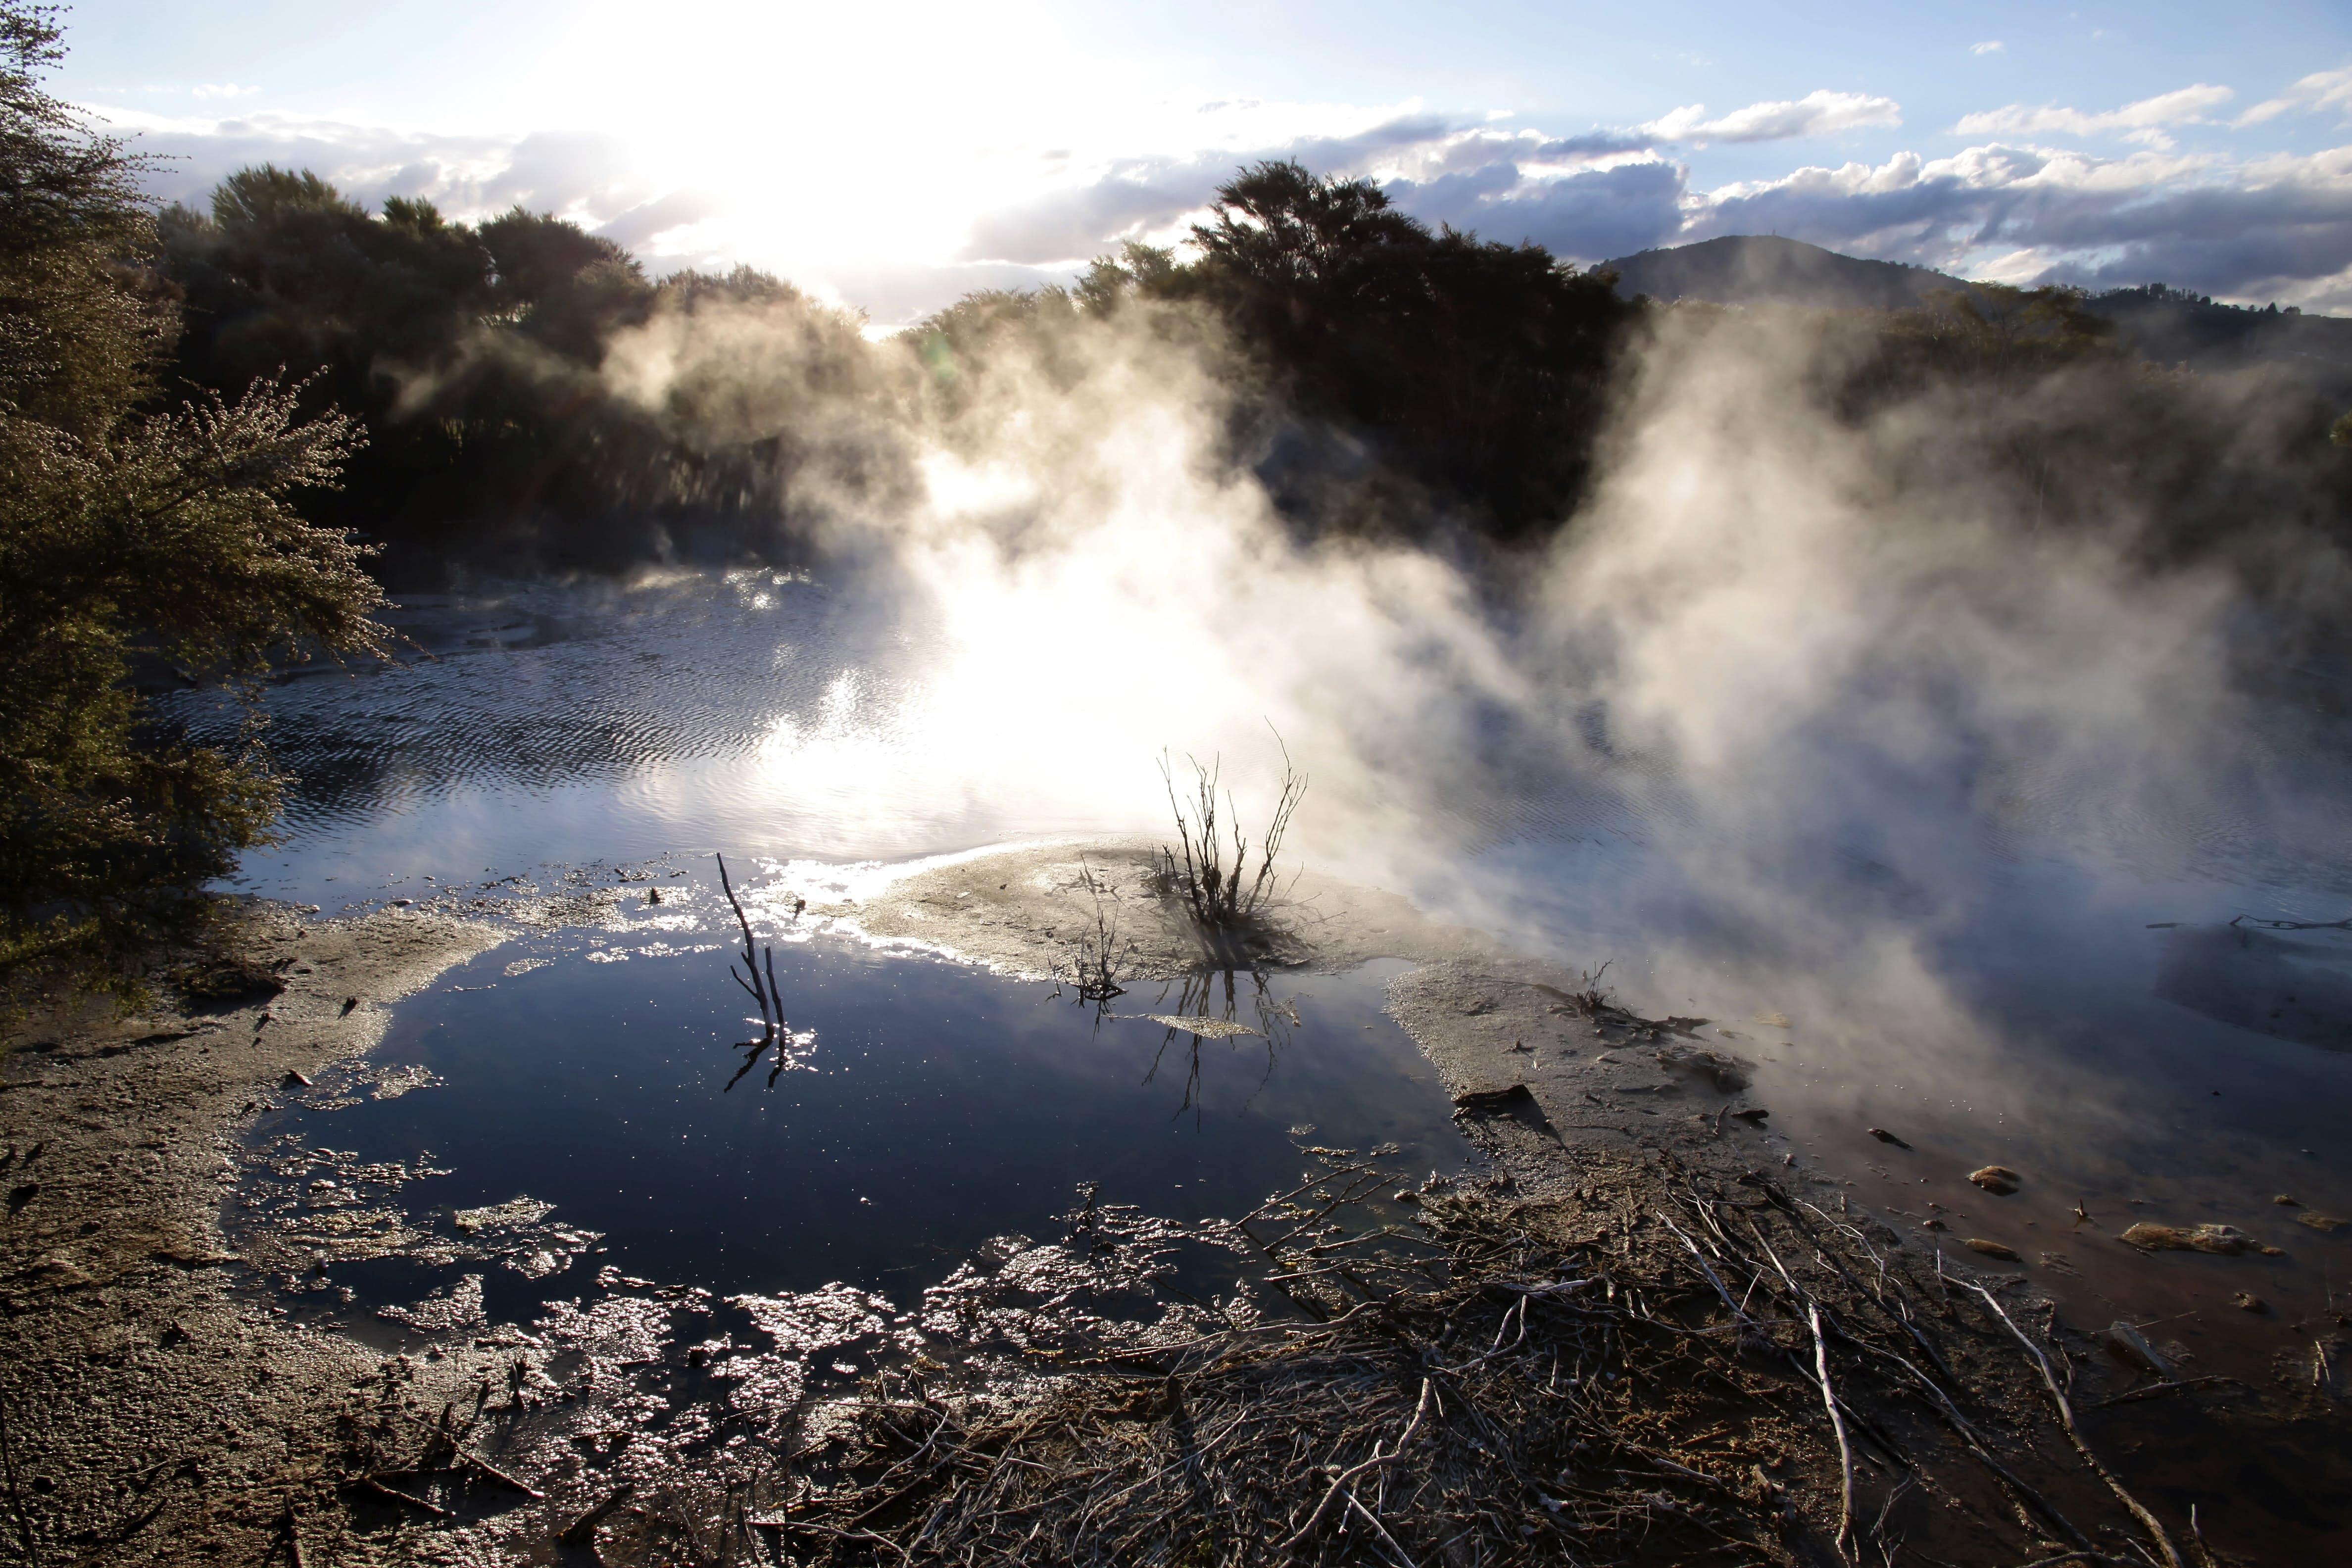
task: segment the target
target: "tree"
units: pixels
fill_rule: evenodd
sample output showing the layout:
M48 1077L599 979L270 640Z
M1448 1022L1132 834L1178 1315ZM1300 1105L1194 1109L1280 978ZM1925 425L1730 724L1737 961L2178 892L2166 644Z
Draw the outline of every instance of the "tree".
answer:
M1897 335L1906 332L1932 347L1933 362L1939 374L1966 376L2005 386L2098 356L2115 354L2116 326L2084 309L2087 296L2080 289L2050 285L2030 290L1995 283L1973 283L1961 289L1933 291L1921 308L1897 321Z
M1562 522L1582 494L1614 355L1639 308L1617 299L1611 274L1580 272L1535 244L1502 245L1447 227L1435 232L1395 208L1370 181L1318 178L1296 163L1264 163L1220 188L1213 222L1192 230L1202 259L1188 279L1159 287L1195 292L1218 303L1241 338L1266 357L1300 408L1360 432L1400 470L1470 509L1485 528L1505 538L1538 535Z
M158 410L157 375L177 329L176 304L150 267L158 237L134 183L140 163L119 141L91 132L39 83L63 52L54 9L0 0L0 967L13 978L66 963L102 961L116 984L144 942L270 826L278 790L256 733L235 753L182 743L156 731L133 684L134 662L156 664L251 695L272 658L317 649L346 654L381 647L380 593L347 535L305 523L288 502L297 491L332 484L358 435L342 416L299 417L297 389L264 381L232 402L213 395Z

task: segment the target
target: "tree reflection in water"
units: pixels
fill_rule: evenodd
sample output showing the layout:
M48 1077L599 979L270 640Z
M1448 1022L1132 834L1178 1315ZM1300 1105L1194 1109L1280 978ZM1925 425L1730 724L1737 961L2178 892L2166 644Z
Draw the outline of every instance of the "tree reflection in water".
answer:
M1227 967L1183 976L1174 1009L1143 1016L1164 1026L1163 1039L1143 1082L1152 1083L1181 1038L1186 1042L1182 1053L1186 1069L1183 1099L1173 1117L1191 1110L1199 1122L1202 1050L1206 1040L1232 1041L1246 1037L1263 1040L1265 1065L1257 1087L1261 1091L1271 1076L1278 1055L1289 1047L1291 1031L1300 1026L1295 999L1275 997L1263 970ZM1244 1004L1255 1021L1255 1026L1241 1021ZM1251 983L1245 989L1237 983L1244 973ZM1160 1000L1165 1005L1169 994L1163 984Z

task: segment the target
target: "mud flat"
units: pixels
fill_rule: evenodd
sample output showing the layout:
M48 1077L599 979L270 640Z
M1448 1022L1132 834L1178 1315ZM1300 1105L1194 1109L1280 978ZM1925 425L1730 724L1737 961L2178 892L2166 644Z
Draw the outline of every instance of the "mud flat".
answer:
M2326 1341L2300 1388L2222 1386L2121 1354L1996 1260L1900 1232L1852 1205L1835 1175L1800 1167L1748 1091L1747 1063L1702 1020L1637 1017L1576 976L1421 917L1396 897L1302 877L1262 931L1209 952L1157 886L1151 845L1055 844L958 858L840 897L770 882L751 900L763 923L792 909L841 935L921 946L1024 976L1067 973L1079 944L1109 932L1119 973L1139 979L1352 965L1380 956L1418 964L1391 985L1391 1010L1437 1068L1487 1166L1474 1181L1415 1181L1371 1151L1302 1146L1305 1181L1240 1223L1185 1228L1081 1204L1058 1237L1007 1237L905 1310L845 1287L788 1299L731 1298L620 1277L526 1329L465 1322L400 1357L266 1304L253 1264L224 1250L218 1215L249 1121L291 1081L369 1051L393 1003L502 940L505 927L446 905L324 922L277 907L247 910L239 942L285 989L228 1007L37 1019L16 1041L0 1089L0 1389L6 1420L0 1552L45 1563L803 1562L1686 1562L2148 1563L2294 1561L2342 1527L2315 1500L2296 1535L2268 1514L2262 1539L2217 1512L2192 1457L2256 1442L2305 1457L2316 1498L2343 1440ZM1166 1249L1206 1241L1257 1259L1251 1289L1205 1302L1167 1289ZM613 900L589 894L529 918L593 921Z
M383 1034L389 1005L501 939L486 926L394 910L348 922L311 922L294 910L248 909L229 941L250 967L280 976L284 990L219 1008L164 1007L126 1019L100 1005L81 1016L37 1018L13 1040L0 1092L0 1179L8 1188L0 1236L0 1327L11 1485L5 1528L17 1554L43 1562L256 1561L286 1549L287 1521L333 1491L341 1428L372 1379L373 1394L423 1398L467 1376L463 1352L404 1369L387 1385L380 1355L352 1341L294 1325L233 1295L240 1260L223 1250L217 1219L238 1131L285 1082L370 1050Z

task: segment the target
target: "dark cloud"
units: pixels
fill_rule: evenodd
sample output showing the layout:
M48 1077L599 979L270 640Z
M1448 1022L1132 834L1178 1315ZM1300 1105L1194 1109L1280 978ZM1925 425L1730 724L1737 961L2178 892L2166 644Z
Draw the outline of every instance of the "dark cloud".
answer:
M1774 233L1833 247L1849 247L1882 258L1941 262L1973 247L2014 197L2004 200L1999 189L1988 190L1955 174L1938 174L1874 186L1837 177L1829 171L1802 171L1785 181L1760 189L1738 191L1709 201L1690 215L1682 238L1693 240L1726 235Z
M1613 156L1651 151L1659 140L1643 131L1596 131L1583 135L1550 140L1538 143L1524 155L1537 161L1561 161Z
M117 128L154 162L142 183L154 199L204 206L214 186L237 169L265 163L311 170L364 205L376 206L387 196L424 197L456 214L481 214L522 203L536 210L617 212L656 195L630 181L621 143L607 137L540 133L520 139L415 133L320 121L258 116L226 120L201 131L173 126Z
M1886 123L1895 113L1891 100L1822 92L1795 102L1758 104L1710 121L1695 107L1646 126L1548 139L1430 116L1400 117L1349 137L1308 138L1257 149L1121 162L1091 181L976 223L963 254L967 258L1030 263L1066 262L1105 252L1129 234L1160 228L1205 205L1237 169L1263 159L1293 158L1320 174L1352 176L1403 163L1416 176L1386 184L1399 205L1418 216L1508 241L1532 240L1580 259L1600 259L1672 239L1680 230L1687 180L1678 166L1643 153L1682 140L1760 141L1808 135L1863 123ZM1529 175L1525 166L1626 158L1633 160L1596 168Z
M1686 191L1686 174L1680 166L1659 161L1641 160L1543 179L1528 180L1515 164L1496 163L1469 174L1448 174L1423 184L1401 180L1385 187L1400 207L1424 220L1475 231L1487 239L1540 244L1567 258L1589 262L1628 254L1676 237L1683 226L1682 203Z
M1900 159L1874 171L1806 171L1767 187L1724 195L1694 215L1686 237L1772 232L1876 257L1951 268L1986 252L2038 254L2041 279L2099 288L2161 281L2207 293L2242 298L2336 276L2352 268L2352 170L2337 173L2322 154L2266 180L2229 182L2201 165L2154 166L2141 181L2124 178L2131 164L2102 165L2016 149L1989 148L1938 164Z
M1131 161L1114 165L1099 180L981 218L962 252L967 259L1018 263L1055 262L1090 257L1113 248L1119 236L1160 226L1208 203L1219 184L1232 176L1234 165L1225 157L1205 155L1185 160Z
M1391 121L1352 136L1338 138L1305 138L1291 143L1278 154L1294 157L1307 166L1325 173L1353 175L1361 172L1368 163L1407 148L1426 152L1455 134L1460 128L1453 122L1433 117L1412 116Z
M1713 121L1683 110L1648 126L1551 138L1430 116L1401 116L1353 135L1118 162L1091 181L979 219L953 263L805 271L886 322L921 314L972 287L1023 287L1064 279L1085 259L1203 207L1243 164L1292 156L1321 174L1411 174L1384 186L1406 212L1507 242L1531 240L1583 261L1722 235L1775 233L1862 255L1979 273L2000 257L2002 275L2105 287L2158 280L2224 297L2352 306L2352 148L2241 164L2142 153L2116 159L1992 142L1937 161L1905 153L1878 166L1802 167L1780 179L1694 192L1685 168L1659 154L1677 138L1755 136L1879 112L1878 101L1822 94L1792 104L1757 105ZM312 169L371 206L394 195L429 197L455 215L481 215L516 204L583 216L625 245L640 247L717 210L709 195L647 185L632 175L625 147L612 136L542 133L519 139L436 135L258 114L197 129L162 125L136 135L139 149L160 156L146 183L159 199L199 202L235 168L265 162Z
M478 205L499 210L519 203L535 211L566 212L577 209L598 213L619 211L654 194L628 175L629 162L624 145L613 136L538 132L515 142L501 169L478 182Z
M2042 243L2105 252L2095 260L2068 259L2050 268L2050 279L2099 288L2163 281L2203 292L2246 298L2344 273L2352 267L2352 186L2296 184L2253 188L2193 189L2130 204L2075 203L2062 210L2032 213Z

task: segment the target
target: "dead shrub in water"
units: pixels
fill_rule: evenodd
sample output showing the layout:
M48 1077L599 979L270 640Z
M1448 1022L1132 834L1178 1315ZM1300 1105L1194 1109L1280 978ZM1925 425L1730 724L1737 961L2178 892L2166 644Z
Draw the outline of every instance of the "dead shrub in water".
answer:
M1101 1005L1127 993L1118 979L1121 963L1134 951L1132 942L1125 952L1119 952L1117 892L1081 859L1082 881L1092 896L1095 909L1095 932L1091 938L1082 938L1072 952L1070 980L1081 1000ZM1104 900L1107 891L1112 901L1108 907Z
M1168 889L1181 896L1196 925L1214 938L1237 933L1255 924L1277 889L1274 861L1308 780L1294 767L1285 746L1285 769L1276 807L1259 843L1255 872L1249 869L1251 846L1238 820L1238 809L1229 790L1223 798L1231 841L1230 862L1218 826L1221 758L1205 767L1188 755L1195 778L1191 815L1174 789L1172 766L1164 755L1160 763L1180 839L1181 852L1162 846L1161 877Z
M738 921L743 939L743 966L750 975L748 982L730 962L728 972L760 1007L761 1035L736 1044L746 1054L742 1066L724 1088L730 1091L772 1046L778 1052L767 1081L772 1089L780 1074L804 1065L803 1058L815 1038L812 1031L794 1032L786 1021L773 964L772 945L765 949L766 967L764 977L750 921L732 887L721 855L716 857L723 892ZM796 920L803 904L796 900L792 915Z

